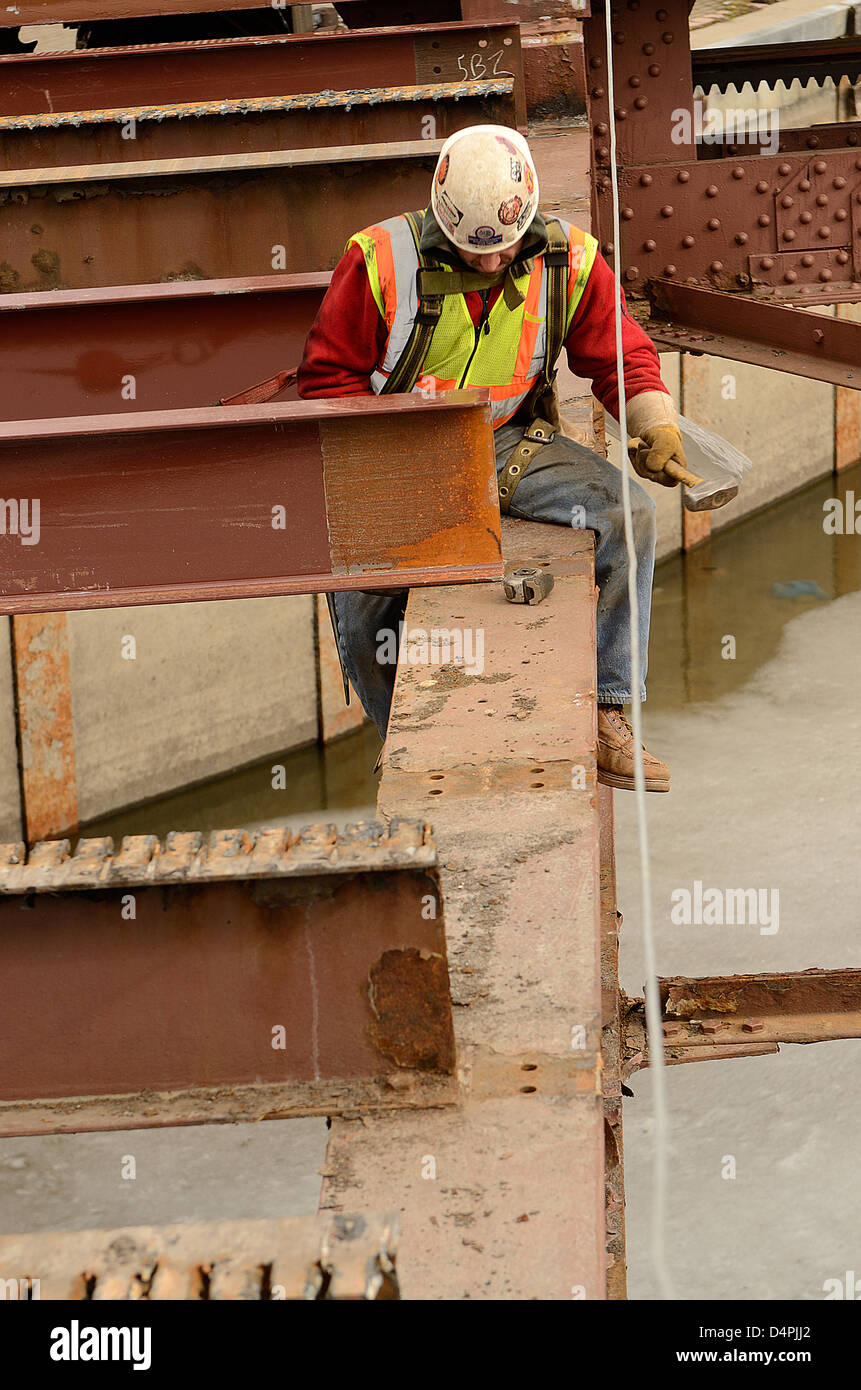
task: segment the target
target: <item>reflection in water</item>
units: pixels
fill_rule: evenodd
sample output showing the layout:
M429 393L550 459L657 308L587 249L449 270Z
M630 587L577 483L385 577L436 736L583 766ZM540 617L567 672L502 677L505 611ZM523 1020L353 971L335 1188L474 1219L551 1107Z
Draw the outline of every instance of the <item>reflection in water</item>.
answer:
M777 654L785 624L803 612L861 588L861 535L825 534L823 504L828 498L861 495L861 465L836 476L831 475L743 521L684 556L676 556L659 565L655 576L647 701L651 708L672 709L693 703L713 701L744 685L757 669ZM727 635L735 637L735 659L716 659Z

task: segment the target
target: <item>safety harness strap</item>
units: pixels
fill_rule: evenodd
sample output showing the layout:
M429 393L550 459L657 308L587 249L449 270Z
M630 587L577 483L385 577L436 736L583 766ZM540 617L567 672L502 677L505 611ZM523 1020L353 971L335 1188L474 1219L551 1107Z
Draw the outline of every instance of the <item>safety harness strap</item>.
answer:
M420 248L423 212L404 214L414 240L419 263L416 274L419 306L409 337L397 361L382 388L380 394L407 393L413 389L427 357L434 330L442 314L442 299L439 294L423 293L421 278L425 271L438 270L437 265L423 254Z

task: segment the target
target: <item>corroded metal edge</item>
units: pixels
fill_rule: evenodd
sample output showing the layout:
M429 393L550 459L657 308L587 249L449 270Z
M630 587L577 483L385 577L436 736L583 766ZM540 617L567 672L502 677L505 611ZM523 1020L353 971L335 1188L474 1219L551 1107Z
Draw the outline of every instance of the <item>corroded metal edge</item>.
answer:
M331 823L304 827L297 833L280 826L250 833L242 829L214 830L206 839L201 832L170 832L162 843L156 835L125 836L118 854L110 837L79 840L73 855L69 839L38 842L28 853L24 842L0 844L0 896L78 889L89 890L130 885L190 884L217 881L434 867L437 862L437 852L428 823L400 818L387 826L375 821L354 823L339 829Z
M208 1222L182 1225L124 1227L106 1230L56 1231L0 1237L0 1270L9 1296L29 1300L115 1301L327 1300L392 1300L400 1298L395 1265L399 1231L398 1214L387 1212L273 1220ZM10 1280L17 1287L10 1296Z
M498 78L494 80L447 82L307 93L284 96L252 97L63 112L37 112L20 116L0 117L0 131L42 129L97 124L171 120L194 117L242 115L274 111L286 112L322 108L343 108L349 111L352 107L427 101L448 100L514 94L514 78Z

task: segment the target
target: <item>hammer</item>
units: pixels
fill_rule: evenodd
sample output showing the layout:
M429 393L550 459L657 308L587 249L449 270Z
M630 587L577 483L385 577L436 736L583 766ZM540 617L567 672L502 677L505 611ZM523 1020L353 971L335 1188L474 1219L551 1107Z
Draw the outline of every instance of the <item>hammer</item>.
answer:
M727 504L738 495L739 485L727 477L707 480L689 471L673 460L669 460L664 466L663 471L669 476L678 480L687 489L683 496L683 502L686 509L692 511L712 510ZM629 455L633 458L644 441L639 437L629 440Z

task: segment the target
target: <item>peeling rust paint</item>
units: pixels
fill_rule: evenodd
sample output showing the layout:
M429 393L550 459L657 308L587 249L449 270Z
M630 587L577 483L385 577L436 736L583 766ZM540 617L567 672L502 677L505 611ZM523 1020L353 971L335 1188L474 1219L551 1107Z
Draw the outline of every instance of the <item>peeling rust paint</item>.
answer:
M369 973L369 998L373 1015L371 1032L375 1048L401 1067L452 1073L455 1057L449 997L448 965L442 955L412 948L385 951Z

